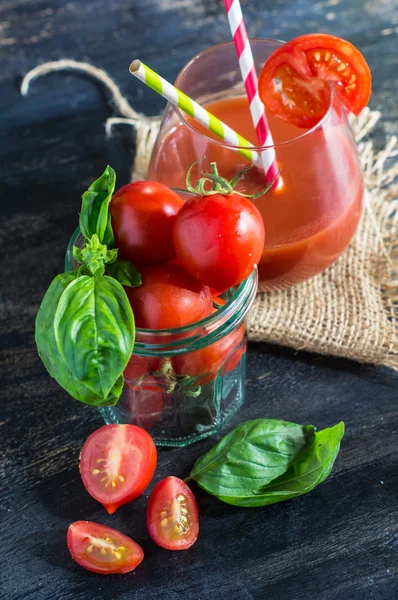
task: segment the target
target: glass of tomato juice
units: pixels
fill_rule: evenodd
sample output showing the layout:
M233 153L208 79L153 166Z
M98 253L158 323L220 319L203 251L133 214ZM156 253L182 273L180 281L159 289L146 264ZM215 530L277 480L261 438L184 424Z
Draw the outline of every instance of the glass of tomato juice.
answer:
M331 88L330 106L322 119L313 129L302 129L290 124L275 116L267 114L283 185L267 192L255 200L264 220L266 236L263 254L259 264L259 290L264 291L288 287L306 280L322 271L334 262L348 245L355 232L361 215L364 191L363 175L355 143L341 102ZM194 184L203 171L209 172L210 162L215 161L220 175L230 180L248 164L234 146L228 145L169 103L166 108L150 161L148 179L158 181L172 187L184 187L187 170L193 162L204 157L191 171ZM255 145L256 137L233 43L227 42L210 48L191 59L178 75L175 85ZM251 39L251 45L258 74L267 59L283 42L269 39ZM264 173L255 166L247 171L236 189L248 193L255 193L263 189L265 184ZM256 147L260 153L264 148Z
M247 338L246 333L245 318L257 293L258 274L256 268L247 279L214 300L212 315L196 323L175 329L150 330L137 328L133 353L124 373L124 389L116 406L99 408L107 423L128 423L140 426L149 432L158 446L177 446L182 447L219 431L227 421L243 405ZM71 271L79 265L73 257L73 246L83 247L84 239L78 228L68 243L64 270ZM189 195L185 190L174 190L183 197Z

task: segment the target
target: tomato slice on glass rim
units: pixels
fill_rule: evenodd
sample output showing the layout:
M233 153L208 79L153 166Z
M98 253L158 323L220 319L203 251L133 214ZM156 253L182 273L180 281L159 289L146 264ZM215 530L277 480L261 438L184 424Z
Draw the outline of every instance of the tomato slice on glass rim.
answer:
M157 483L150 497L147 512L147 525L150 536L157 545L170 550L184 550L192 546L197 539L199 531L198 508L194 495L188 486L180 478L170 476Z
M271 113L299 127L308 128L315 126L327 111L330 100L330 84L334 84L334 89L348 110L357 116L367 104L371 93L371 75L370 70L362 54L351 43L338 37L327 34L307 34L294 39L277 49L267 60L262 70L259 80L259 95L267 110Z
M111 424L102 427L88 437L82 449L79 467L84 486L91 496L104 505L109 514L113 514L118 507L140 496L151 481L156 467L156 447L150 435L143 429L135 425Z
M67 546L73 559L81 566L90 571L102 574L128 573L136 568L145 557L141 547L129 537L112 528L99 524L87 521L77 521L69 526L67 534Z

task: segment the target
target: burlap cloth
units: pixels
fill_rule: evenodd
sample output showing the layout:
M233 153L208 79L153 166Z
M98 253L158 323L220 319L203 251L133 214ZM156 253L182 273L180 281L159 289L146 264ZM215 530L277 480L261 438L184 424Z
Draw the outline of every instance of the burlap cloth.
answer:
M398 369L398 164L390 159L398 154L396 137L387 140L382 151L376 152L371 142L366 137L380 117L380 113L366 108L358 118L350 121L357 141L366 183L365 209L355 237L349 247L335 263L321 274L308 281L286 290L258 294L249 317L249 339L283 345L294 349L338 356L367 363L379 364ZM145 179L150 155L159 129L160 117L148 117L136 112L122 95L118 87L104 71L91 65L70 60L63 60L41 65L29 73L23 80L21 92L27 94L30 82L36 77L57 70L69 69L81 71L101 81L111 92L115 107L120 116L107 119L106 132L110 136L114 124L126 124L134 127L136 134L136 155L132 168L131 180Z

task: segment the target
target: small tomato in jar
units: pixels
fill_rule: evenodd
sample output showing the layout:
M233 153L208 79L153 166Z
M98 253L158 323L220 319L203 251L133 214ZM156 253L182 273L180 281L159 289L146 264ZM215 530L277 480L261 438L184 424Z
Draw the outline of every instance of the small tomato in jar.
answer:
M134 288L126 288L126 292L133 310L136 326L145 329L168 329L182 327L199 321L210 315L212 311L212 295L210 289L195 279L181 267L175 264L169 263L141 269L142 285Z
M120 258L131 261L136 267L147 266L165 262L175 255L172 239L172 230L176 216L183 204L182 198L172 190L161 183L149 181L137 181L124 186L115 193L110 204L113 231Z

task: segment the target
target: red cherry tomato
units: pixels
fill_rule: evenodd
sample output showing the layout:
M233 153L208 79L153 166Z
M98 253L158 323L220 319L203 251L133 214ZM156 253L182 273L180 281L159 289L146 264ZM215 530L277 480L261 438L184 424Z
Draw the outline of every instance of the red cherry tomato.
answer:
M69 526L67 534L67 546L73 559L81 566L88 570L96 573L105 574L127 573L133 570L142 562L144 555L141 547L129 537L112 528L99 524L87 521L77 521Z
M131 417L138 426L150 432L159 422L162 415L164 404L164 389L157 384L155 378L150 378L148 382L142 386L133 386L126 384L124 392L125 395L124 402Z
M140 496L152 479L156 465L156 447L151 437L145 430L133 425L111 424L102 427L88 437L82 449L80 461L80 471L84 486L91 496L104 505L109 514L114 513L118 507Z
M168 187L160 183L148 181L141 181L131 183L123 187L114 194L110 204L110 209L112 220L112 226L120 258L131 261L138 267L165 262L174 256L174 252L172 240L172 230L176 215L183 204L182 198Z
M181 267L170 263L141 269L142 285L135 288L126 288L126 292L131 304L134 315L136 327L146 329L167 329L179 327L194 323L210 315L212 311L212 296L209 288L195 280Z
M225 362L222 367L222 372L223 376L226 372L232 372L238 364L242 357L246 351L247 347L247 341L245 335L246 329L244 323L241 327L243 330L243 334L240 341L239 345L234 347L231 352L229 356Z
M204 385L214 380L220 372L223 374L228 371L232 371L237 365L246 348L246 340L245 336L246 328L244 322L242 325L216 342L203 348L173 357L173 367L175 372L179 375L185 375L196 378L195 384ZM219 306L225 305L225 300L221 298L216 298L216 301ZM213 313L217 312L217 308L213 308Z
M142 383L148 383L153 381L152 373L160 370L162 365L161 359L154 357L149 357L133 354L130 359L123 373L124 379L133 385L139 385Z
M267 110L285 120L299 127L310 128L316 125L323 116L328 108L330 100L330 83L334 83L334 89L348 109L357 116L367 104L371 93L371 75L370 70L362 54L349 42L329 34L308 34L296 38L277 49L264 64L259 80L259 95ZM276 80L280 81L280 86L276 86Z
M180 375L186 375L197 378L195 382L199 385L204 385L214 380L220 372L223 374L228 371L232 371L237 365L245 350L245 343L242 343L245 332L245 326L243 323L238 329L225 336L216 342L201 349L174 357L173 362L173 366L176 373Z
M178 213L173 230L173 240L176 253L186 270L194 277L212 289L213 293L221 293L247 278L261 258L264 246L264 224L260 213L252 201L234 193L230 195L217 194L216 195L190 197Z
M190 547L197 539L199 531L198 508L195 498L189 487L179 478L171 476L164 479L156 485L150 497L147 512L147 524L149 533L154 542L164 548L171 550L184 550Z

